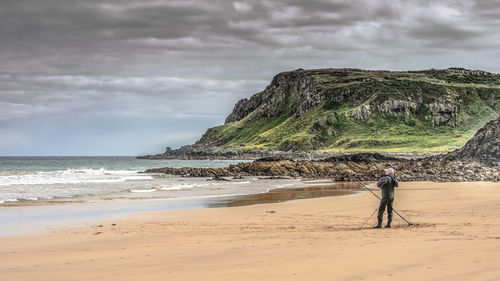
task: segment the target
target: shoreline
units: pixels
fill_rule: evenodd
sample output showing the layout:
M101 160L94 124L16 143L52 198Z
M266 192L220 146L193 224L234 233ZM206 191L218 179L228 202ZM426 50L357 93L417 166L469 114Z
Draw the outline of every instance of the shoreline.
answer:
M270 180L274 181L283 180L300 180L300 183L296 183L297 186L283 187L275 187L267 188L267 191L259 192L225 194L220 194L180 197L172 197L165 194L157 196L151 191L144 192L146 194L150 194L153 196L137 196L143 192L132 192L128 197L125 193L115 195L111 194L106 194L95 197L89 197L81 196L77 197L73 200L42 199L32 200L24 199L26 200L6 201L0 203L0 210L3 208L41 206L64 205L92 203L117 202L132 202L144 200L164 200L177 199L181 200L186 199L209 198L214 197L232 197L252 195L266 193L275 190L288 189L292 189L296 188L301 189L311 187L320 187L319 184L334 185L343 185L350 186L359 184L355 182L343 181L335 181L328 178L323 178L311 179L307 178L277 177L254 177L258 180ZM232 184L241 184L241 182L230 179L222 180L221 183ZM189 177L192 179L200 179L209 181L213 181L213 179L206 177ZM160 189L154 191L165 191Z
M500 183L486 182L459 183L403 182L396 194L395 209L415 224L411 228L395 216L392 228L375 230L370 228L360 229L361 224L378 204L376 199L366 192L353 196L327 197L230 208L166 211L130 214L122 218L100 223L91 222L85 227L57 229L50 233L26 236L0 237L0 258L4 261L0 266L3 280L146 280L211 280L313 280L494 280L500 273L497 263L500 257L500 225L499 218ZM373 218L367 225L375 223Z
M7 205L0 207L0 220L4 223L0 232L0 237L21 234L26 235L45 232L63 226L75 226L82 225L91 220L96 221L115 219L135 213L181 210L217 208L228 208L239 206L253 205L321 197L342 196L361 191L358 183L346 183L325 180L321 181L306 181L304 187L291 187L271 188L264 192L256 193L231 194L221 195L209 195L172 198L160 197L97 199L89 201L39 202L25 204Z

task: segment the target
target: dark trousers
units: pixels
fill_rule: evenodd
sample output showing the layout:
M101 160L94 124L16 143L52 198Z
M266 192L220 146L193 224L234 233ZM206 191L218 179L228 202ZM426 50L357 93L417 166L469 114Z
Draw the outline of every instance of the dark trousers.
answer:
M387 207L388 219L388 223L386 224L390 225L392 221L393 209L393 204L394 198L382 198L380 202L380 205L378 211L378 225L380 225L382 224L383 216L386 206Z

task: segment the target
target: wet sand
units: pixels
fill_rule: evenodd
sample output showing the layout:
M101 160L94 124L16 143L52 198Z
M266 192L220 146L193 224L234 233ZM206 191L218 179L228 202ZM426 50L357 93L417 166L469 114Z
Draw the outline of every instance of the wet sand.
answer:
M355 194L363 190L362 186L356 182L351 182L312 181L304 183L313 184L319 184L321 185L292 188L279 188L263 193L215 198L208 201L206 207L210 208L227 207L235 207L262 204L276 203L294 200L318 198L322 197L341 196Z
M42 203L38 202L26 204L4 205L0 206L0 220L2 224L0 231L0 236L9 236L42 233L61 227L73 227L87 225L89 221L97 222L120 218L125 215L138 212L142 213L146 212L211 208L244 206L257 204L274 203L293 200L353 194L360 191L360 183L350 183L326 181L305 181L306 187L286 188L278 188L262 193L243 195L208 196L181 198L157 198L139 197L108 200L105 198L97 201L85 202L68 201L64 202L59 201L53 202L47 201Z
M0 271L2 280L273 280L496 280L500 274L498 263L500 259L500 183L446 183L415 182L402 184L396 195L395 209L416 225L409 227L395 215L392 229L359 229L363 222L377 206L377 199L367 192L353 196L329 197L236 207L130 214L127 218L76 228L55 230L49 234L0 238ZM374 217L368 226L375 223Z

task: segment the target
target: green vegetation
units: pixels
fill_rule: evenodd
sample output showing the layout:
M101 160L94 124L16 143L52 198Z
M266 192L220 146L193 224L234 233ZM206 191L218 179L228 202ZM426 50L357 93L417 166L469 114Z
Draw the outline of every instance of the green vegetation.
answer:
M500 110L500 75L485 72L456 69L406 72L370 71L335 69L325 69L279 74L284 76L290 85L279 84L272 92L261 92L259 97L267 97L267 102L237 121L209 129L199 143L213 144L236 150L311 150L329 152L389 152L426 153L451 151L454 146L461 147L487 122L498 117ZM312 79L317 93L312 100L296 89L302 89L304 78ZM370 109L367 117L355 116L354 112L364 106ZM304 105L313 104L307 110L299 111ZM386 104L387 100L396 102ZM315 103L314 98L322 102Z

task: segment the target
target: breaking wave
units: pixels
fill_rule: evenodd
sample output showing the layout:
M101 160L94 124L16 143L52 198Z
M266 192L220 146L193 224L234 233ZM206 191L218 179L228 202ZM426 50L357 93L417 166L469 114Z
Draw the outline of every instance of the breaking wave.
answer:
M36 185L59 184L97 183L103 183L122 182L132 180L152 179L152 175L140 174L135 171L121 170L106 170L102 168L100 169L70 169L47 172L0 172L0 186L23 185Z

